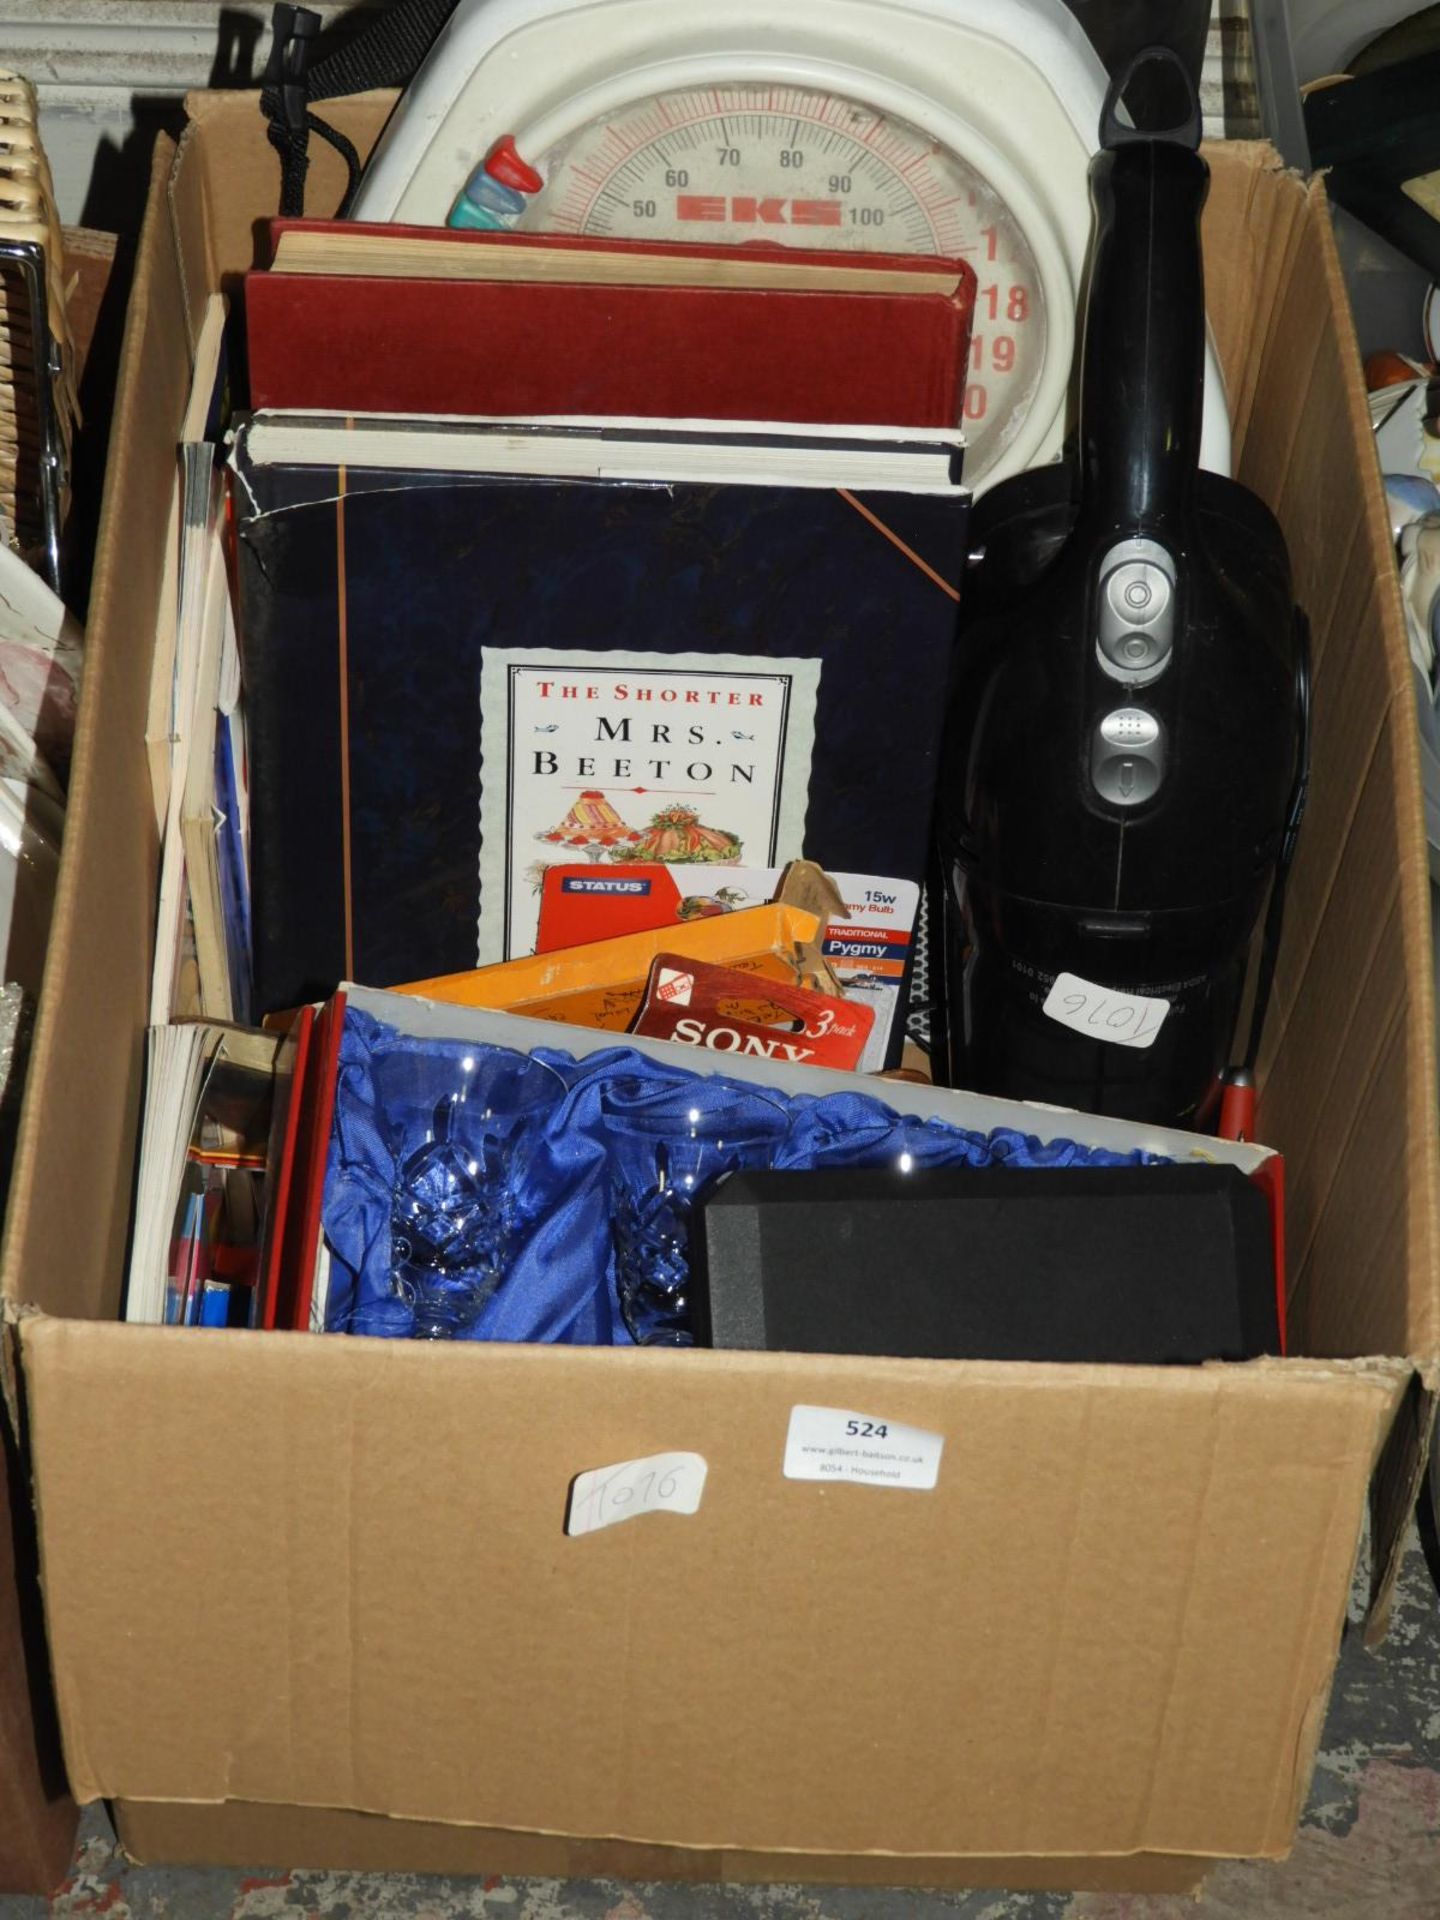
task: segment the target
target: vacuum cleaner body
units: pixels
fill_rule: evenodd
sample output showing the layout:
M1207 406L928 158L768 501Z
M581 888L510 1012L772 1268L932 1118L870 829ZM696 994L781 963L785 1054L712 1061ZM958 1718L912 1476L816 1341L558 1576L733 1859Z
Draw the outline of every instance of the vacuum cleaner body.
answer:
M1011 479L980 501L973 524L979 558L968 579L937 826L944 896L950 1078L974 1088L1170 1124L1205 1125L1230 1055L1256 924L1296 824L1303 737L1304 637L1281 530L1261 501L1242 486L1198 468L1204 329L1199 223L1209 175L1191 140L1137 135L1115 122L1112 97L1090 178L1097 228L1083 349L1078 458Z

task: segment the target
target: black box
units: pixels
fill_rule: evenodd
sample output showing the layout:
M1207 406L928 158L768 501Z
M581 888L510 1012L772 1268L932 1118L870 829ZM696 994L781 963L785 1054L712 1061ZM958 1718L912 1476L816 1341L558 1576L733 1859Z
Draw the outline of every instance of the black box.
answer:
M957 1168L738 1173L727 1178L695 1209L692 1310L697 1342L716 1347L945 1358L1156 1363L1248 1358L1281 1351L1271 1220L1267 1197L1235 1169L1216 1165L1047 1169Z

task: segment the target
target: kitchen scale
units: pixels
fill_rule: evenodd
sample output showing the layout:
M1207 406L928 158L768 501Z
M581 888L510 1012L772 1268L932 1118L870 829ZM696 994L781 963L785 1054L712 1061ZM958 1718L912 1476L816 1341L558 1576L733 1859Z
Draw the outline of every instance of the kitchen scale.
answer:
M1092 223L1086 178L1109 78L1063 0L460 0L385 130L351 210L356 219L745 244L754 241L965 256L977 271L978 292L965 403L967 478L978 488L1058 456L1064 434L1082 279ZM1203 465L1229 474L1229 426L1217 357L1207 340Z

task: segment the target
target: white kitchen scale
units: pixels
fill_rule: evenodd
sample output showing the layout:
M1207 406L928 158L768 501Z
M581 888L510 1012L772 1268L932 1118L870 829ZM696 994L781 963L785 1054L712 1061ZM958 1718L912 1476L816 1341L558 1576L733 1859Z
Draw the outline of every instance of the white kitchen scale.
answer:
M978 488L1055 457L1061 447L1090 217L1086 178L1108 76L1062 0L461 0L401 101L372 159L351 212L357 219L715 242L780 241L802 246L963 255L977 271L978 293L965 402L968 480ZM1229 422L1213 343L1207 365L1203 464L1229 473Z

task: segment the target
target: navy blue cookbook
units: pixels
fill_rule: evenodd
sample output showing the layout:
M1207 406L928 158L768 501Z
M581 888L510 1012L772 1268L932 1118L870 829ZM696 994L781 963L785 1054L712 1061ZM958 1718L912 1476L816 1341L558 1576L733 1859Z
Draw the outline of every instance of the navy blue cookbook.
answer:
M249 718L256 1000L261 1012L324 996L342 977L386 987L531 951L544 869L553 862L651 860L769 867L802 853L832 869L916 880L923 876L969 498L951 478L951 448L923 484L830 485L434 470L432 435L432 470L412 470L415 442L387 465L338 462L335 424L318 427L329 464L295 461L298 427L266 440L258 420L241 429L233 458L241 636ZM343 443L373 462L386 438L362 433ZM865 446L855 472L880 476Z

